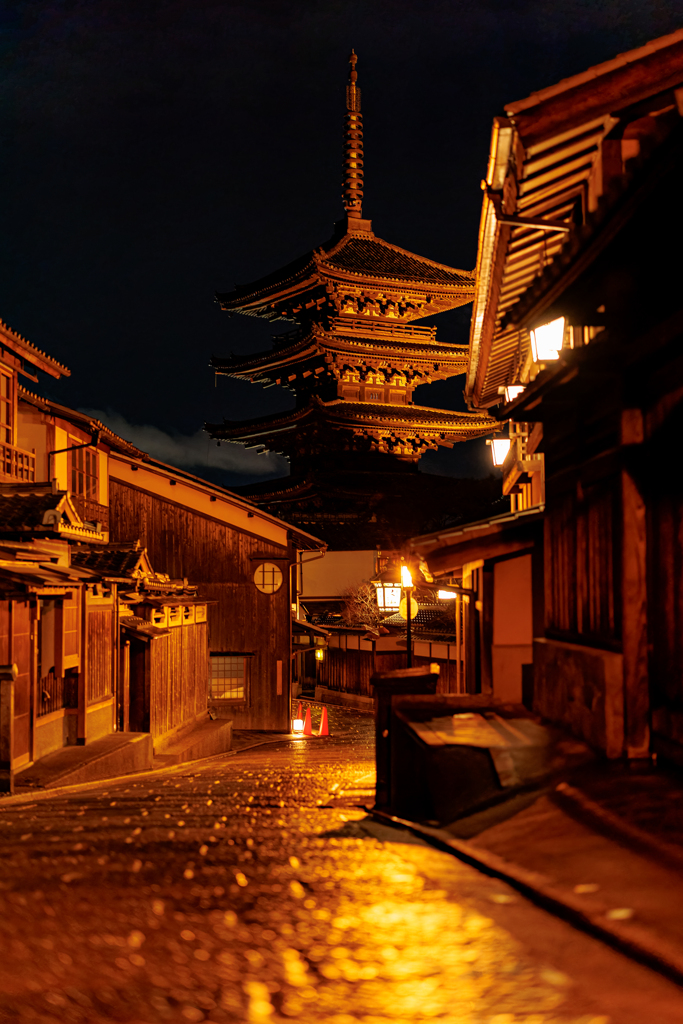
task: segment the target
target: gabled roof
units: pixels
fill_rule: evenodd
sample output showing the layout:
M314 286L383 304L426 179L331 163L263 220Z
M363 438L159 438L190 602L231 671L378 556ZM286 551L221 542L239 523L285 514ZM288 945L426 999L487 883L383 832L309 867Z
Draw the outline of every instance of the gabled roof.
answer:
M18 389L18 398L56 417L64 419L91 434L98 432L101 440L112 448L124 454L146 460L151 458L135 446L118 435L100 421L92 417L35 394L20 385Z
M48 534L95 541L101 540L101 534L84 523L77 512L69 494L65 492L52 492L47 485L24 485L12 483L3 488L0 484L0 536L15 536L24 537L33 535L44 536Z
M9 350L25 362L55 378L63 376L70 376L70 369L51 357L13 330L0 319L0 346Z
M103 577L129 578L137 575L153 573L146 550L136 545L125 545L111 544L96 548L85 546L73 547L71 555L71 563L79 568L91 571L94 575Z

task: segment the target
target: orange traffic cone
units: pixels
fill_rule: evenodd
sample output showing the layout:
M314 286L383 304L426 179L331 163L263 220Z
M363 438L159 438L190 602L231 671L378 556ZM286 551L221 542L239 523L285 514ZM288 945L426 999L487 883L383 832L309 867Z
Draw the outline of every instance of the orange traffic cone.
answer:
M320 737L329 735L328 718L327 708L323 706L318 735Z
M298 702L297 711L295 716L295 719L301 720L303 716L302 707L302 702L300 701Z
M306 708L306 712L304 724L303 735L310 736L312 735L311 718L311 711L310 706Z

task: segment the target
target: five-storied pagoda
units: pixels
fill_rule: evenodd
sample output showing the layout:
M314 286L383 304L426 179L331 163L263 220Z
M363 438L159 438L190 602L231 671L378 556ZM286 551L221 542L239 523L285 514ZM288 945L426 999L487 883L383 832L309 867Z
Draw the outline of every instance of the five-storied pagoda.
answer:
M395 526L391 538L386 535L388 521L404 520L399 532L415 532L425 505L452 505L455 481L416 472L418 459L428 450L491 433L498 422L480 414L454 412L412 404L412 392L419 385L465 373L468 347L437 342L435 328L414 327L412 322L471 302L474 292L474 273L460 270L415 255L377 237L362 213L363 183L363 138L360 89L357 84L356 55L352 52L346 98L343 199L346 214L329 241L270 276L216 297L224 310L267 319L293 321L295 329L275 337L272 350L251 356L213 357L214 372L295 392L296 409L246 422L226 421L205 426L212 438L285 455L290 459L291 476L244 489L259 505L330 540L350 547L397 542Z

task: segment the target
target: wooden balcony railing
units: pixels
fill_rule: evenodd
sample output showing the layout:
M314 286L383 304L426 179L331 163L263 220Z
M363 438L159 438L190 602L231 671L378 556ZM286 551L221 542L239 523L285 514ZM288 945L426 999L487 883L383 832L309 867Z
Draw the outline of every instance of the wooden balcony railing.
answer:
M108 532L109 528L109 508L90 499L77 495L72 494L71 497L76 510L81 518L85 522L97 522L101 523L103 532Z
M31 482L35 482L35 454L8 444L0 442L0 474L13 480Z

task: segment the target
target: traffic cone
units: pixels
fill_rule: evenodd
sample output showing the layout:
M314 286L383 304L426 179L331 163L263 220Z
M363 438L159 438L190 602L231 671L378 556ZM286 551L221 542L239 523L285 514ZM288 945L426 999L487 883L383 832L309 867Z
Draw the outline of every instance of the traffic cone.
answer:
M306 708L306 712L304 724L303 735L308 736L312 736L311 717L311 711L310 706Z
M301 720L303 716L302 706L302 702L300 700L298 703L296 715L293 717L296 719Z
M323 706L318 735L320 737L329 735L328 718L327 708Z

